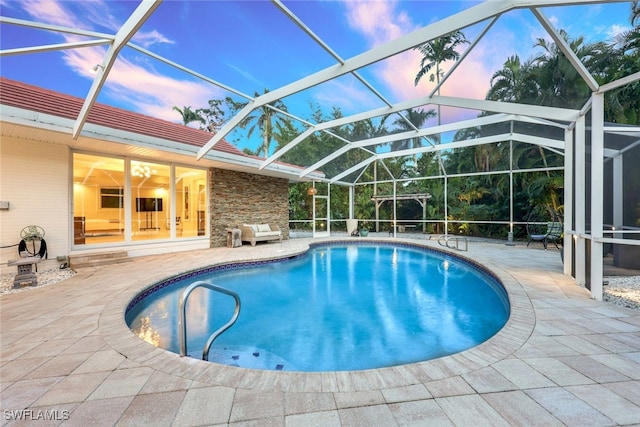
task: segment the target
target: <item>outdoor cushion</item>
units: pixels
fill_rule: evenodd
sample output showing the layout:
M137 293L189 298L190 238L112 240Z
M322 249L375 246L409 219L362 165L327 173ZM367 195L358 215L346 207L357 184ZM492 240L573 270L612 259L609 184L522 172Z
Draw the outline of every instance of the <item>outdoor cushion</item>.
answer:
M255 237L261 237L276 236L280 236L280 231L267 231L263 232L259 231L254 233Z
M270 232L271 230L270 226L267 224L260 224L257 226L257 230L253 230L255 231L260 232Z

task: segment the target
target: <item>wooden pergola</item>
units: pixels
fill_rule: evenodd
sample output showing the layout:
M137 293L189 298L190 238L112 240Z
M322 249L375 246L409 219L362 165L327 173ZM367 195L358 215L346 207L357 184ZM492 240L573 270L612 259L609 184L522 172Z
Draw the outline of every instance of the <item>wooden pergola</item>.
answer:
M382 204L387 201L393 201L394 205L393 209L394 215L394 224L396 220L396 202L406 200L415 200L423 207L423 232L426 232L426 224L424 221L426 218L426 210L427 200L431 199L432 195L429 193L417 193L415 194L404 194L382 195L375 195L370 198L375 204L376 231L379 231L379 209Z

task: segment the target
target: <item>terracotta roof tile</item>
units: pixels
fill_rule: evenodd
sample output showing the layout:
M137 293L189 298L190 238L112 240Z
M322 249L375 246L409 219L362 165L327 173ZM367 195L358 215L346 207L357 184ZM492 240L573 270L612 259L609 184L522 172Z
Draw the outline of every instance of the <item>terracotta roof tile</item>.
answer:
M98 103L95 103L88 116L87 122L93 124L163 139L199 147L203 146L211 139L212 134L206 131L195 129L182 125ZM0 103L6 105L75 120L78 116L85 99L64 94L2 77L0 77ZM214 150L244 156L245 154L227 141L223 140L215 145Z

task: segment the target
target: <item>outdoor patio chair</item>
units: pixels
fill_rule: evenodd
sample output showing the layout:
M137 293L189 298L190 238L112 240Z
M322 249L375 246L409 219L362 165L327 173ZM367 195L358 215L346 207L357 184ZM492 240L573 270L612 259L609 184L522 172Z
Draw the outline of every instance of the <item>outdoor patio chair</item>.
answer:
M561 238L563 230L562 223L557 221L549 221L545 223L535 222L527 222L527 229L528 237L527 248L532 241L538 241L542 242L545 250L547 249L549 242L553 243L559 250L559 247L557 243Z

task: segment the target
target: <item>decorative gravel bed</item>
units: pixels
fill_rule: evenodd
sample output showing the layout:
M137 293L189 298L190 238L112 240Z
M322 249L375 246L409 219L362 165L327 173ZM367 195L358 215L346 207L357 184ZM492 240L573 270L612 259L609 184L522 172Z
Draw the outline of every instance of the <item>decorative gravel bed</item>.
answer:
M604 278L605 285L603 297L605 301L631 309L640 310L640 276L611 276ZM66 267L65 269L53 269L42 271L37 273L38 283L38 287L46 286L58 283L72 277L76 272ZM20 292L35 289L36 287L27 286L19 289L13 289L13 282L15 274L11 273L5 273L0 276L0 295Z
M5 273L0 276L0 295L20 292L35 289L39 287L46 286L58 283L71 277L76 274L74 270L67 268L63 269L52 269L36 272L37 280L37 287L27 286L13 290L13 282L15 277L15 273Z
M603 299L614 304L633 309L640 310L640 276L614 276L606 277L604 279L605 284L604 289Z

